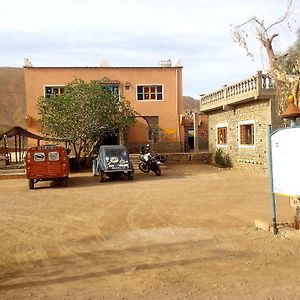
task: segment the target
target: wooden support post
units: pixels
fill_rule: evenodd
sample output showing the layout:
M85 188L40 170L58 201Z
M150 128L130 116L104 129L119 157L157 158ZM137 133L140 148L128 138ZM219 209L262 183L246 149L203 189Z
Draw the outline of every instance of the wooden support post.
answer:
M21 146L22 148L21 136L20 134L18 137L19 142L18 140L19 144L18 152L19 154L19 162L23 161L22 160L21 153L22 152L21 149L22 149Z
M17 136L16 135L14 136L15 140L15 161L18 162L17 151Z

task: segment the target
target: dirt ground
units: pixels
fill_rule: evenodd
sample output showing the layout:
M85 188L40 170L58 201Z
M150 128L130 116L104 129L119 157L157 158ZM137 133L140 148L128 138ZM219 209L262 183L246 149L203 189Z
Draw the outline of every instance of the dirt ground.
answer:
M170 165L164 167L162 177L157 177L153 173L147 175L137 172L134 182L123 179L101 183L88 172L72 174L67 188L48 182L37 183L35 190L29 190L26 179L0 180L0 299L291 299L300 299L300 261L299 257L300 241L255 229L254 218L271 222L271 210L268 176L242 171L220 169L205 165ZM279 199L277 206L279 221L292 221L293 212L285 199Z

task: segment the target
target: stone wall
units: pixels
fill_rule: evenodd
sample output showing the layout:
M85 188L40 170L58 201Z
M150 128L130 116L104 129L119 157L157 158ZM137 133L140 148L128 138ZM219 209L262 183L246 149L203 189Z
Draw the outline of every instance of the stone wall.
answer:
M216 126L219 124L227 124L228 126L227 145L220 146L225 153L228 153L232 161L233 167L256 170L260 172L264 172L268 170L268 125L271 124L271 106L269 100L255 100L255 101L239 105L227 111L216 111L209 114L209 150L214 155L216 148L217 141L216 130ZM254 121L255 133L255 146L251 147L243 148L239 146L239 121Z
M285 119L282 118L281 115L283 113L287 106L287 102L286 100L286 105L285 107L283 101L283 96L278 95L272 99L272 129L273 131L279 128L290 126L289 121Z
M208 152L204 153L175 153L163 154L166 159L166 163L194 163L207 164L211 164L212 162L212 154Z
M212 162L212 154L208 152L202 153L158 153L161 154L165 157L166 161L166 166L167 164L184 163L189 163L194 164L192 163L205 164L211 164ZM138 168L139 159L139 155L137 154L130 154L130 157L134 164L135 168Z

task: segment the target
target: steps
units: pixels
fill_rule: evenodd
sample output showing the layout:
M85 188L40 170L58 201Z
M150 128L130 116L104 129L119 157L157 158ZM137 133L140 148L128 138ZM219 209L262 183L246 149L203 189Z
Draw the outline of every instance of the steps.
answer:
M0 169L0 180L3 179L23 178L26 178L26 174L24 166L24 164L9 164L11 165L6 165L5 167Z

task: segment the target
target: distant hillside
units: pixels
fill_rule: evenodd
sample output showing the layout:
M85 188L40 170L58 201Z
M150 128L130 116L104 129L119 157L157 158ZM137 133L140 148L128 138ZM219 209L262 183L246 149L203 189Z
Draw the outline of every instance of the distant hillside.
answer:
M17 126L25 127L26 104L25 93L25 88L23 68L18 68L2 67L0 70L0 127L2 130L6 130L10 127Z
M187 110L198 110L199 112L200 108L200 101L193 98L189 96L183 96L183 107L184 111Z

